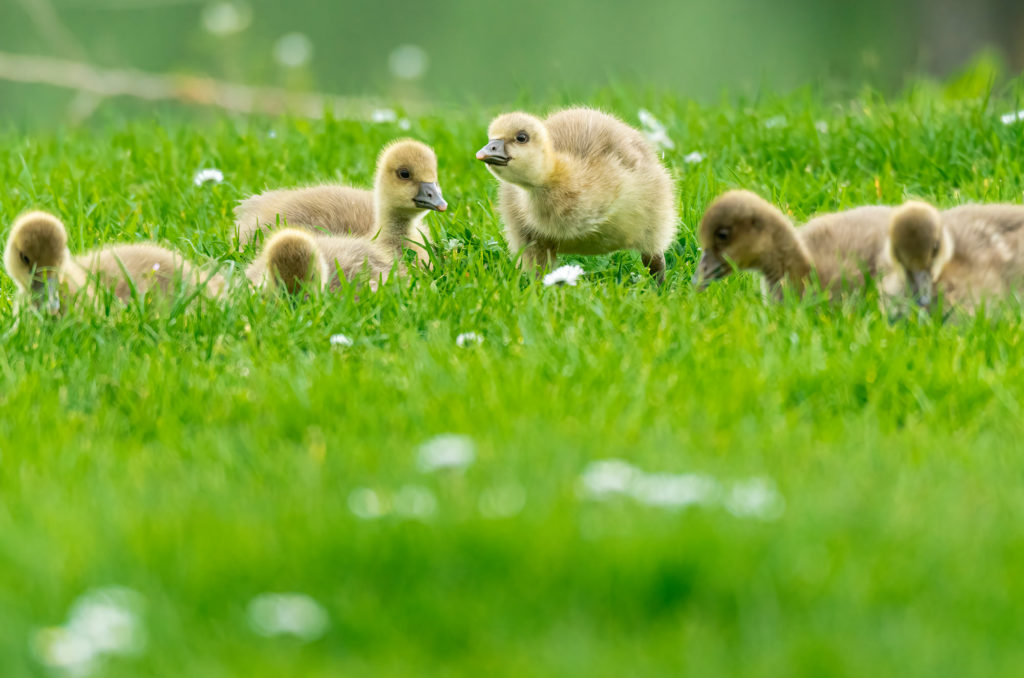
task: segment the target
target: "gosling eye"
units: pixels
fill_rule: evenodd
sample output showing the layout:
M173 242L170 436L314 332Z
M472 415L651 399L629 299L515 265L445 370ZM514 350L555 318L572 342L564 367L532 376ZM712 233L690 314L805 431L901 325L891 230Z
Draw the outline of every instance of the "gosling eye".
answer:
M519 131L516 136L515 139L517 143L524 144L528 142L530 138L528 134L524 131Z
M940 248L940 244L939 242L935 242L933 246L932 252L933 256L937 256L939 252Z
M714 236L716 240L721 243L725 242L729 239L730 231L728 228L722 228L716 229Z
M24 252L20 252L19 255L20 259L25 266L30 267L31 265L31 260Z
M398 177L403 180L407 180L411 178L412 174L408 168L403 167L403 168L398 169L396 173Z

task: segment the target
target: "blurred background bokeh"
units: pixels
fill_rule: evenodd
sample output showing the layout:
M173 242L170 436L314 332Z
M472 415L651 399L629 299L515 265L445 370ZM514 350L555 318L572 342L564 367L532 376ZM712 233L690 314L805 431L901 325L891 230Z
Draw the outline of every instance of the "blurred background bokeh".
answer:
M1024 4L1018 0L777 0L770 2L751 0L635 0L631 2L523 0L499 2L488 0L288 0L0 0L0 53L53 57L110 68L131 68L154 73L204 75L227 81L354 96L372 96L397 104L419 101L492 104L514 102L525 96L583 96L596 87L620 85L672 91L706 101L726 93L750 95L807 85L842 90L868 85L886 92L898 91L912 79L931 77L948 82L967 68L971 78L998 84L1024 67ZM97 111L144 112L152 105L123 99L84 100L67 88L12 82L0 74L0 121L22 125L44 125L91 116Z

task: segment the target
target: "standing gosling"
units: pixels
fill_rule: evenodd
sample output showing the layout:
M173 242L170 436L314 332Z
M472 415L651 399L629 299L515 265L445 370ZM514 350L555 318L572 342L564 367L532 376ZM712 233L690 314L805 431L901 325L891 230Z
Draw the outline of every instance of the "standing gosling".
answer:
M676 237L676 210L672 179L643 135L618 119L595 110L580 108L554 113L545 120L518 111L494 118L488 129L489 142L475 154L500 181L499 210L504 221L506 238L513 254L521 253L521 263L525 270L541 271L554 263L558 253L603 254L624 249L639 250L644 264L660 284L665 278L665 252Z
M965 205L941 212L926 203L913 201L905 204L893 215L887 249L887 274L883 281L883 290L893 297L911 296L921 307L930 307L939 290L950 304L971 309L987 298L995 298L1007 294L1024 281L1024 207L1013 205Z
M275 228L279 219L291 226L325 234L362 236L379 238L384 246L400 256L408 240L422 262L429 262L429 256L423 244L429 241L429 231L422 219L429 210L445 212L448 206L438 185L437 158L431 147L417 141L406 139L396 141L385 147L379 155L373 191L344 186L324 185L293 189L267 191L244 200L236 209L236 227L240 244L252 242L257 231Z
M30 212L18 218L13 225L5 251L5 267L18 286L21 298L35 304L42 304L48 313L58 314L67 295L85 289L90 296L97 286L109 288L122 301L129 302L134 288L140 296L153 291L169 297L180 282L192 286L202 286L210 296L219 296L225 288L225 280L219 275L204 275L190 264L179 254L153 244L128 244L109 246L73 258L68 251L66 229L58 218L45 212Z
M712 281L724 278L737 269L758 271L762 274L765 294L781 300L784 285L791 285L797 294L802 294L813 272L822 288L834 297L846 288L863 286L865 274L873 276L877 272L892 211L891 207L869 206L816 217L799 229L776 207L750 191L732 190L717 198L704 214L699 231L699 238L703 251L693 282L703 289Z
M328 277L328 269L326 261L312 234L298 229L288 228L277 232L269 239L260 255L247 269L246 276L255 287L274 289L279 287L291 295L308 286L322 291Z

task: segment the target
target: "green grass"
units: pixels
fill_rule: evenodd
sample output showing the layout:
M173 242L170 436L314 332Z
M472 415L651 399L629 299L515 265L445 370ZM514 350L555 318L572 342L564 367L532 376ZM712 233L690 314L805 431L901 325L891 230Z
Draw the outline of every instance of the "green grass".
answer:
M997 115L1017 107L1012 94L989 101L945 102L924 89L889 103L868 94L854 101L826 102L813 93L703 107L671 96L600 92L591 100L635 123L638 107L649 107L678 144L665 158L679 182L681 231L664 289L649 282L635 253L577 259L588 271L579 287L548 288L520 276L502 246L493 178L472 159L493 110L472 110L415 120L410 134L435 146L450 213L428 218L444 238L461 240L435 268L356 301L353 292L294 302L239 293L226 308L79 310L57 320L10 316L12 284L3 279L0 315L0 675L50 675L30 650L37 630L63 623L75 598L97 587L126 586L144 596L145 652L108 660L94 676L711 676L1018 675L1024 660L1024 435L1024 329L1019 306L945 323L927 319L890 322L870 294L835 308L806 300L765 307L753 277L737 276L698 295L689 284L697 253L693 229L713 195L729 187L751 187L802 220L815 212L919 196L946 206L969 200L1020 201L1024 186L1024 127L1001 125ZM402 133L392 125L223 120L215 123L139 120L28 137L0 132L0 215L6 225L26 207L48 208L66 219L73 249L144 237L162 240L198 259L245 262L230 240L234 201L264 187L332 179L369 185L378 147ZM598 501L580 494L580 477L591 461L621 458L648 472L707 474L723 485L767 477L785 501L776 519L739 518L718 503L672 511L620 496ZM247 622L246 606L255 595L277 591L306 593L325 607L331 626L314 642L256 636ZM350 508L354 491L369 487L388 505L408 485L434 494L437 512L415 520L391 510L378 519L359 519ZM477 460L464 470L423 473L416 464L419 445L444 432L470 436ZM225 171L225 184L194 187L194 171L211 165ZM454 338L465 331L485 337L481 345L457 349ZM509 497L507 516L487 510L496 495ZM337 332L355 340L351 348L330 345ZM681 160L692 149L708 156L700 165ZM566 102L532 102L538 110Z

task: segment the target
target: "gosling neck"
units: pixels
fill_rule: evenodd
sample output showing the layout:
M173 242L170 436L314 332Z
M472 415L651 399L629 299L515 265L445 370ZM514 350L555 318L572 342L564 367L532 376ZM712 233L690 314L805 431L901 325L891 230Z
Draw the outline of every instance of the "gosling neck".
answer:
M403 252L407 241L412 235L414 230L425 214L425 210L416 210L391 206L378 206L377 215L377 227L379 240L385 247L399 255Z
M795 228L790 223L778 223L773 228L771 236L771 246L769 254L763 259L761 268L769 288L777 292L785 281L792 285L795 292L802 294L813 268L810 255L801 241Z

